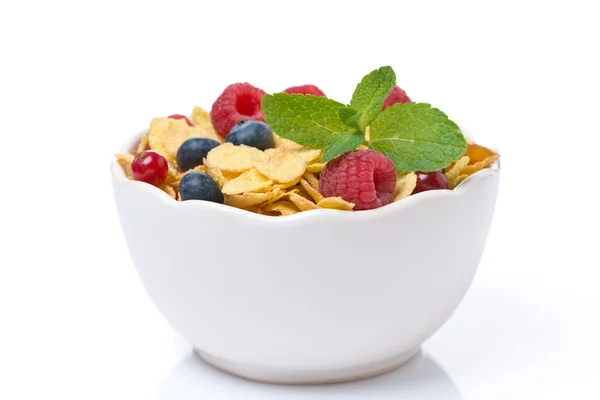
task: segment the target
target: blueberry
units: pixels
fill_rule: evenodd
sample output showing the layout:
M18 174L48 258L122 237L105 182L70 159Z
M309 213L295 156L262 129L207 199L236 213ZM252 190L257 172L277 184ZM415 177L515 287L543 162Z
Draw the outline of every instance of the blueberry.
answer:
M197 137L192 137L183 142L178 149L176 156L177 164L180 170L184 172L197 166L203 164L203 158L207 156L208 152L220 144L218 141L212 139Z
M244 145L254 147L258 149L263 150L274 147L274 139L272 131L268 125L260 121L252 120L243 120L234 126L226 137L226 142L229 142L235 145Z
M224 197L218 186L210 176L202 172L190 172L181 179L179 187L181 198L183 201L188 200L203 200L224 204Z

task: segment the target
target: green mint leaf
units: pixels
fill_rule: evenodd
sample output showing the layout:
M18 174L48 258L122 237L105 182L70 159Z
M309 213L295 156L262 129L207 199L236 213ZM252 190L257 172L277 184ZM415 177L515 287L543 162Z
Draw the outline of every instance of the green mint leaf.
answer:
M371 123L381 111L385 99L396 84L396 77L392 68L388 66L384 66L366 75L357 86L354 92L350 103L350 107L358 112L361 116L359 120L359 127L363 128Z
M467 147L465 139L458 126L447 117L443 112L424 103L407 103L405 104L396 104L388 108L373 121L370 127L370 140L369 147L386 155L394 161L397 172L417 171L430 172L446 167L465 153Z
M347 124L348 120L357 115L357 111L347 106L343 106L339 108L338 112L339 120L345 124Z
M272 95L267 94L262 97L262 109L265 120L275 133L282 137L312 148L324 148L330 138L348 129L340 120L338 110L345 105L328 98L309 95L280 93L276 93Z
M347 126L356 130L364 130L359 124L359 120L361 115L356 112L357 111L346 106L339 108L338 113L341 121Z
M326 145L323 152L323 161L327 162L346 152L354 150L364 141L365 135L362 131L350 130L349 131L343 132L338 135L332 137Z

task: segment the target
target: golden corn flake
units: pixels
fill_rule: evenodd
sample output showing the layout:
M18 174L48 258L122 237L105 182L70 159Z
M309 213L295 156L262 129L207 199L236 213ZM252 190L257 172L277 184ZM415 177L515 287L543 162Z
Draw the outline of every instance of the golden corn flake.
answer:
M278 183L284 183L293 181L302 176L306 169L306 162L285 148L276 148L274 149L268 149L263 152L258 151L255 155L254 160L254 165L259 172Z
M204 137L212 139L217 141L222 144L225 140L219 135L215 131L211 121L210 114L202 108L195 106L192 112L191 118L194 126L200 129L204 132L205 136Z
M293 203L302 211L306 211L310 210L315 209L317 208L316 204L311 201L308 199L298 194L291 192L292 193L288 193L288 197L292 203Z
M250 169L254 166L254 159L264 155L261 151L256 148L242 145L240 146L236 146L230 143L225 143L212 149L208 154L206 158L209 164L223 171L240 173ZM264 174L259 168L257 169Z
M469 176L483 169L491 167L499 158L499 154L488 148L476 144L470 141L467 141L468 147L464 156L446 168L445 174L448 180L448 185L450 189L453 189L465 179Z
M260 204L259 206L265 206L281 199L284 197L288 196L290 192L296 193L296 190L287 191L276 188L273 191L274 195L271 198L264 202L264 204Z
M445 171L445 175L448 181L449 182L455 179L470 162L470 158L467 156L463 156L448 167ZM450 190L454 188L449 186Z
M301 176L290 182L275 184L274 187L277 188L282 189L286 189L294 186L298 184L302 178L302 176Z
M415 188L417 183L417 175L413 172L406 173L396 173L396 184L395 188L393 192L393 202L395 202L411 195Z
M119 164L120 164L128 178L132 179L131 165L135 157L131 154L116 154L115 156Z
M221 188L227 183L227 180L223 174L220 169L208 163L208 162L205 158L204 160L204 164L206 168L206 173L214 180L217 185Z
M470 161L469 165L462 169L462 173L469 176L480 170L491 167L499 158L499 154L494 152L491 150L479 145L474 144L470 144L466 153L469 157Z
M453 179L448 180L448 184L449 188L453 188L452 189L456 187L470 175L464 174L462 174L457 176L452 178Z
M168 162L168 173L166 178L165 183L170 184L174 182L179 181L183 177L183 173L181 173L177 167L175 162Z
M140 154L146 151L148 147L148 137L149 136L145 135L141 137L141 138L137 148L133 153L136 155Z
M319 208L334 209L348 211L352 210L354 208L355 204L346 201L340 197L327 197L329 198L324 198L317 203L317 207Z
M277 148L285 148L289 150L301 150L305 149L305 147L297 143L287 139L281 137L274 133L273 132L274 140L274 147Z
M240 208L247 208L256 205L260 204L274 197L277 194L273 191L269 192L261 193L246 193L234 195L224 195L225 199L225 204Z
M477 163L485 160L491 157L497 156L497 153L488 148L479 145L472 142L468 142L468 146L465 155L469 156L471 164Z
M318 190L311 186L309 182L307 180L303 179L300 182L301 185L307 193L311 196L314 201L318 203L319 201L323 200L323 197Z
M169 186L171 185L163 184L161 187L161 189L171 196L173 199L177 199L177 194L173 187Z
M192 137L203 137L214 138L202 128L189 126L184 119L154 118L151 122L148 140L151 149L160 153L169 161L175 161L177 150L184 141Z
M222 189L223 194L231 195L240 194L247 192L255 192L264 190L272 187L273 181L263 175L254 168L252 168L236 178L232 179L225 183Z
M292 150L293 153L297 156L302 159L308 164L309 164L316 161L320 158L322 154L322 150L318 149L304 148L296 150Z
M303 176L303 177L314 189L318 190L319 188L319 180L314 174L314 173L307 171Z
M283 216L292 215L301 211L297 208L295 204L289 201L281 200L268 205L263 209L270 212L277 212Z
M307 172L316 173L320 173L324 168L326 164L327 163L314 163L309 165L308 165L306 169Z

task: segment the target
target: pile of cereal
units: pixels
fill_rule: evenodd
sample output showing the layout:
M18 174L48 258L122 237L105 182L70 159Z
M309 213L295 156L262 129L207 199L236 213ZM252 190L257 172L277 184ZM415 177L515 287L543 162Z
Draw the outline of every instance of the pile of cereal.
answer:
M395 76L390 67L383 67L366 76L357 87L349 105L344 105L327 98L320 89L313 85L292 87L281 93L269 95L247 83L229 85L215 102L210 113L199 107L194 108L189 119L181 114L152 119L147 135L142 137L137 148L129 154L117 154L117 159L129 178L154 185L178 201L200 200L221 203L263 215L284 216L315 209L366 210L378 208L423 191L455 188L470 175L495 163L500 156L491 150L466 140L456 125L440 111L422 103L412 103L404 91L395 85Z

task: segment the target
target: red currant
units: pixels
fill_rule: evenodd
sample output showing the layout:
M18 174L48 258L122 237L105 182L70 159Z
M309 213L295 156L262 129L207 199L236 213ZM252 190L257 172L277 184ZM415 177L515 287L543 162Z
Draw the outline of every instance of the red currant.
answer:
M135 158L131 166L132 175L135 180L146 182L155 186L159 186L164 183L168 173L168 164L165 158L160 154L154 151L147 151L142 153Z
M427 173L416 171L417 177L417 181L416 186L412 193L413 194L422 192L432 190L448 189L448 184L446 176L440 171L428 172Z
M192 122L185 116L183 115L178 114L174 114L167 117L167 118L174 119L185 119L187 123L189 126L193 126Z

